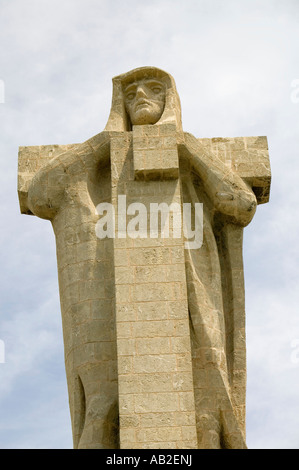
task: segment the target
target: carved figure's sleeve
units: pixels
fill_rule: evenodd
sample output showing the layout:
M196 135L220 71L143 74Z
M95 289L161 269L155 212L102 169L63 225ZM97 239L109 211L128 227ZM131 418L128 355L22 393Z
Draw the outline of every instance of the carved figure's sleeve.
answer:
M230 169L221 161L216 156L209 152L200 144L196 138L187 133L185 144L190 161L194 169L200 177L205 187L207 193L212 201L216 211L220 212L230 217L233 222L245 226L250 222L255 213L257 203L255 195L251 189L236 172Z
M82 143L75 145L57 156L51 160L38 171L32 179L28 191L28 209L35 215L41 218L52 220L58 211L66 201L68 194L68 190L71 185L70 180L74 186L79 179L86 179L88 174L96 174L98 168L100 164L105 165L109 159L110 143L110 136L108 132L103 132Z
M33 214L41 218L52 220L59 209L63 200L64 189L67 183L68 176L65 171L63 164L55 159L53 159L38 171L32 180L28 190L28 206Z

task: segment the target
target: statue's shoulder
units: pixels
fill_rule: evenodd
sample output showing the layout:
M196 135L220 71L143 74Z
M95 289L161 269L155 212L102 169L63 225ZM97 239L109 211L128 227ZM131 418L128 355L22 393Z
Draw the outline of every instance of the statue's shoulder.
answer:
M21 214L32 214L28 207L28 191L33 179L39 176L40 178L44 172L48 176L54 172L56 179L59 168L71 168L75 170L74 166L78 165L84 159L87 165L89 160L94 161L97 157L104 159L109 156L110 136L111 132L104 131L81 143L75 143L63 145L59 144L40 145L28 146L20 146L18 154L18 194Z
M233 171L239 175L252 189L257 199L258 204L268 203L270 195L271 172L269 156L268 141L266 136L228 137L198 138L189 133L184 133L183 145L190 151L195 153L199 150L207 153L216 160L220 160L227 168L228 171Z
M58 157L68 151L74 151L78 144L61 145L57 144L50 144L48 145L22 146L19 147L18 158L18 192L20 208L21 213L26 214L31 214L31 213L28 207L28 191L33 178L37 175L44 169L50 166L48 165L55 167L58 162Z

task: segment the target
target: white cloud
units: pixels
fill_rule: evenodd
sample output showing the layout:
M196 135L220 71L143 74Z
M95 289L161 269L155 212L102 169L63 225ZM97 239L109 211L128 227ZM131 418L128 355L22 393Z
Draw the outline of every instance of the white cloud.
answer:
M248 446L254 448L287 448L298 447L299 434L297 430L299 407L297 398L299 382L297 355L294 356L295 349L299 335L298 312L298 296L296 290L296 286L293 282L287 283L282 282L282 286L275 292L269 288L262 288L258 289L249 285L247 291L250 300L247 305L247 338L248 372L247 412Z

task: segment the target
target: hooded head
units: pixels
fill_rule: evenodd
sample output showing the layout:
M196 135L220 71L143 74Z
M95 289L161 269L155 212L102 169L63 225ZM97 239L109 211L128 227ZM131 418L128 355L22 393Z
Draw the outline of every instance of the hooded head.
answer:
M113 91L111 111L105 130L108 131L131 131L133 125L151 124L156 125L171 123L176 125L178 131L182 131L181 118L181 109L180 102L173 77L169 74L160 69L153 67L141 67L113 78Z

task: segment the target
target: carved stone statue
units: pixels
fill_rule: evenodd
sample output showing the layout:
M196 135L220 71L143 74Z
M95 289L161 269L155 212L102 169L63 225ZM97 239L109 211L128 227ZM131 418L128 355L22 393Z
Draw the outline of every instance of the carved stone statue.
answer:
M143 67L114 78L111 113L104 131L81 144L20 147L18 188L21 212L50 220L56 237L58 270L69 399L75 448L246 448L245 435L246 355L242 240L243 228L252 220L257 204L269 201L270 169L266 137L198 139L182 130L180 102L173 79L168 73L153 67ZM191 207L195 238L202 232L200 245L186 243L186 232L181 228L174 236L176 217L183 207ZM165 237L165 218L156 231L148 224L154 208L172 208L168 215L173 226ZM100 217L109 207L113 208L113 226L104 239L99 230ZM196 224L195 206L202 208L201 226Z

